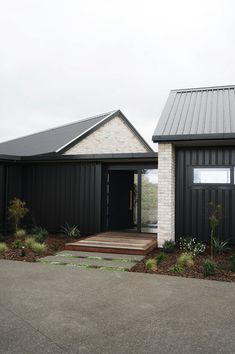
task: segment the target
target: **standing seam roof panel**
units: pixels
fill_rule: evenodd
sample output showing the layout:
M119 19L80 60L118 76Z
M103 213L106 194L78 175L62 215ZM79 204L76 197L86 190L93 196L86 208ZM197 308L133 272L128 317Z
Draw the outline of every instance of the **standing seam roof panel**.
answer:
M235 86L233 85L227 86L211 87L190 89L172 90L170 94L153 136L153 141L165 141L203 139L212 139L217 137L221 139L235 137Z

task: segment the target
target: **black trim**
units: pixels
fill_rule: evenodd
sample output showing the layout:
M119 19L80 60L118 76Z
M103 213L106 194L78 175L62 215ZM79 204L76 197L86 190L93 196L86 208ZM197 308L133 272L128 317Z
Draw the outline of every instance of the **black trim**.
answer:
M145 153L126 153L104 154L92 154L70 155L58 155L54 154L48 155L26 156L19 157L15 156L9 156L3 159L3 163L8 161L13 162L35 162L58 161L77 161L81 160L82 161L87 160L91 161L95 160L99 161L116 160L156 160L158 157L158 153L154 152L147 152ZM1 162L1 155L0 160Z
M186 141L199 140L197 141L204 140L222 140L235 139L235 133L215 133L213 134L202 134L182 135L153 135L152 137L152 141L155 142L167 142L182 141L182 142Z

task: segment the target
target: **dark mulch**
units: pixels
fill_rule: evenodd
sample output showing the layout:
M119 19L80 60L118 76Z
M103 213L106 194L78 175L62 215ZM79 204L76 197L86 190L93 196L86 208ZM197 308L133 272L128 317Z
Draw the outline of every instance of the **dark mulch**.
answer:
M146 260L150 258L154 258L160 253L162 253L162 250L158 249L148 254L142 261L141 261L134 266L130 271L133 272L137 272L146 273L167 275L184 277L205 279L203 272L203 267L202 265L205 260L211 257L208 251L201 255L197 256L192 267L187 267L183 272L179 273L175 272L169 269L174 266L178 257L183 251L177 250L173 253L167 254L167 258L162 262L158 265L158 270L154 271L147 270L145 264ZM235 254L235 249L233 249L214 256L214 262L218 264L218 268L214 276L205 277L207 279L222 281L235 282L235 273L228 270L229 264L229 260L230 256Z
M64 250L64 247L66 243L70 242L74 242L77 240L73 239L63 238L63 237L55 235L49 235L45 241L47 248L46 252L40 255L29 249L25 249L25 256L22 256L22 250L20 249L12 249L11 247L12 243L15 239L15 237L11 237L7 238L5 242L9 248L9 250L3 254L0 254L0 259L14 260L21 261L32 262L36 262L39 258L51 255L53 255L58 252Z

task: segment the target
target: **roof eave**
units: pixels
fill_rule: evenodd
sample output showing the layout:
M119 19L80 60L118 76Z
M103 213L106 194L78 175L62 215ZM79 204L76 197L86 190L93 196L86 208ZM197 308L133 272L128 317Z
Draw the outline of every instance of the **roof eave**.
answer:
M198 141L209 140L207 141L214 140L222 140L235 139L235 133L216 133L212 134L201 134L181 135L153 135L152 140L154 143L182 141L192 141L196 140Z

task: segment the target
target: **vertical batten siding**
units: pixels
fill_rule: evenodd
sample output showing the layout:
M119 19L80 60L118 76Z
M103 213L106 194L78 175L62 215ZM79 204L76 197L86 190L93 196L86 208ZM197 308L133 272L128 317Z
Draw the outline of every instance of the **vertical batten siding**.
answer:
M30 218L29 222L34 222L47 228L52 232L56 232L60 230L61 226L67 222L71 225L78 225L82 233L92 233L100 231L101 208L100 196L101 182L101 165L94 163L72 163L70 164L46 164L24 165L23 170L24 179L23 180L23 198L27 203L27 205L30 210Z
M221 147L201 148L177 148L176 151L176 237L191 235L206 242L209 241L208 205L211 201L217 204L221 204L223 209L223 216L218 229L218 236L224 239L229 239L231 243L235 244L235 218L234 214L235 206L235 185L233 179L233 171L231 175L231 183L222 185L193 185L193 167L224 167L235 167L235 147Z
M2 163L2 165L0 165L0 232L3 231L4 225L3 226L4 222L5 206L5 167Z

